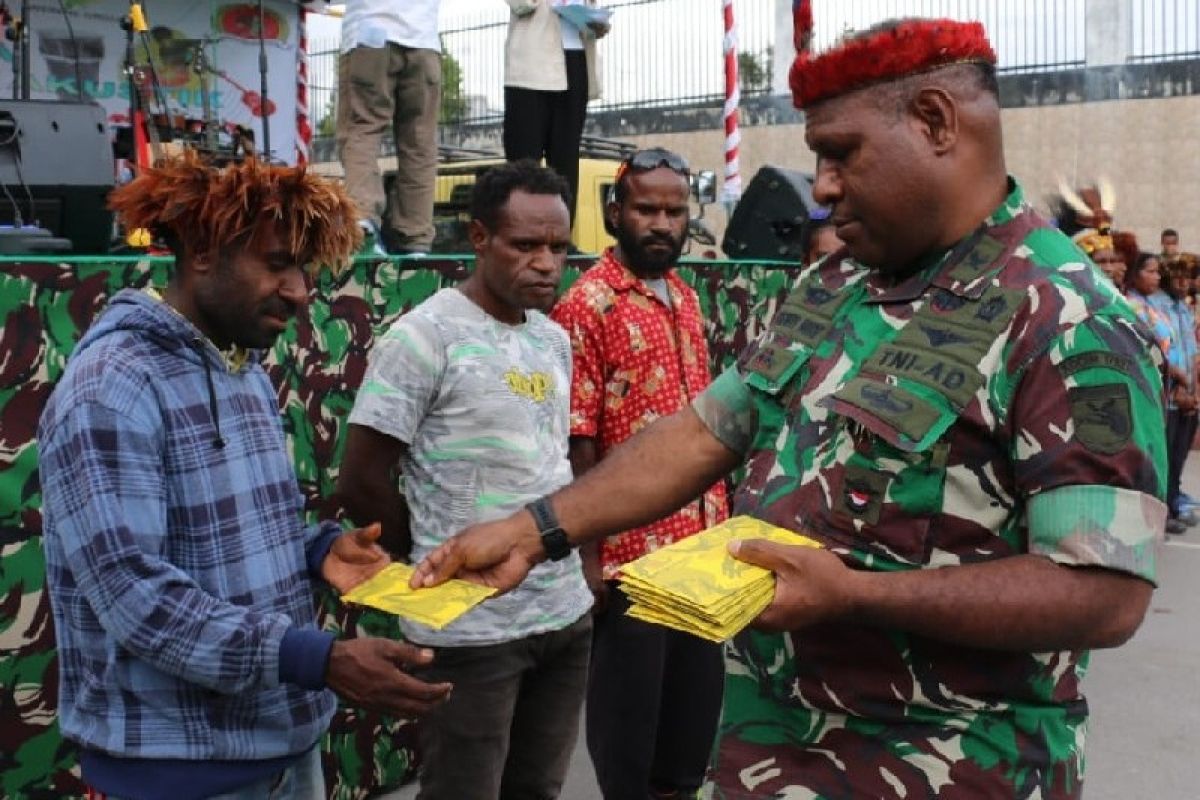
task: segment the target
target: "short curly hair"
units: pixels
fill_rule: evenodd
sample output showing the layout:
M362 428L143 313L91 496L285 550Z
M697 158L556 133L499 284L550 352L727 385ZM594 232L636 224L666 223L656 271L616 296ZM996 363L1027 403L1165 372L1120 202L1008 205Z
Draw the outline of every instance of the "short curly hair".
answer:
M200 254L224 254L235 248L252 247L271 229L278 233L298 262L314 270L325 265L337 272L348 263L363 240L358 211L342 186L308 172L303 166L292 167L266 164L253 158L220 168L208 164L190 150L144 170L135 180L110 192L108 203L127 230L142 228L163 239L177 256L191 257Z
M499 213L515 190L538 195L559 195L570 210L572 201L568 182L556 172L532 160L524 159L488 168L477 177L472 193L470 211L472 219L478 220L490 231L494 232L499 222Z

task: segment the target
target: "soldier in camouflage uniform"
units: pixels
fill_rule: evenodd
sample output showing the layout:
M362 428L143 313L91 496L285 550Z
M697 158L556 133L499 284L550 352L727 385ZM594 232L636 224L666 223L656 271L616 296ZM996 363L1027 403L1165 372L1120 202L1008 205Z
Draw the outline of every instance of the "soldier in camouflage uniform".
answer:
M1158 366L1131 309L1070 241L1034 213L1004 169L992 51L979 24L905 20L874 28L816 60L801 56L793 70L793 90L807 113L806 139L819 158L814 199L828 205L846 248L804 271L764 335L687 410L654 424L552 500L559 522L573 543L627 527L676 507L745 459L749 466L734 509L819 539L821 551L746 541L734 554L777 573L776 595L756 626L784 633L744 632L727 648L725 704L710 776L716 798L1072 798L1081 793L1086 705L1079 686L1090 648L1116 646L1133 634L1147 609L1154 581L1154 547L1166 520L1164 423ZM416 581L429 584L453 573L505 587L545 555L535 526L526 514L490 527L469 529L421 564Z

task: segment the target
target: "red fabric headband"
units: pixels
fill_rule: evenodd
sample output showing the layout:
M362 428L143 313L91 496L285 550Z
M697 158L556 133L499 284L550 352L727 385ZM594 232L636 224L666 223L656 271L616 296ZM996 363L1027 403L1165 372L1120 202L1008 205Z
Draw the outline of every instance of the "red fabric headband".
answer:
M961 22L945 19L904 20L896 27L862 39L851 39L815 57L806 51L799 52L791 68L789 78L795 107L804 108L824 100L873 84L893 80L949 64L965 62L985 62L995 64L997 59L980 22Z

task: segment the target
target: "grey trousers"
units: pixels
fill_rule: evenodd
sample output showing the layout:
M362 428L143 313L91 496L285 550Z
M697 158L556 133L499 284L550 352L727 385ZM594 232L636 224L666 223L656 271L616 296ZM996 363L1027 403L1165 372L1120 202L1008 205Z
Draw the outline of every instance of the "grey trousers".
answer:
M340 56L338 75L337 143L348 192L364 217L389 230L390 238L402 247L428 250L434 239L433 208L437 170L437 126L441 89L441 54L433 50L410 48L391 43L381 48L359 46ZM396 145L397 169L389 197L385 197L378 161L381 140L390 125Z
M575 746L588 671L592 623L589 613L563 629L491 646L436 648L434 664L420 676L431 681L452 681L455 685L449 700L425 718L421 736L422 762L418 800L551 800L558 797Z

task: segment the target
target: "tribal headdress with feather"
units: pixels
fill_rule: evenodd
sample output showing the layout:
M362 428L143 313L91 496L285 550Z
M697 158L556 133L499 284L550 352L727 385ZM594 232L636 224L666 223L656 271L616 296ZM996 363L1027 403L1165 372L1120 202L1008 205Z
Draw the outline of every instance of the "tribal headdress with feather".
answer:
M1129 233L1113 233L1113 214L1116 203L1116 192L1111 182L1104 178L1099 179L1094 186L1085 187L1075 191L1061 177L1058 182L1059 193L1057 215L1059 227L1068 235L1089 255L1107 249L1128 250L1132 242L1133 253L1136 257L1136 241Z

